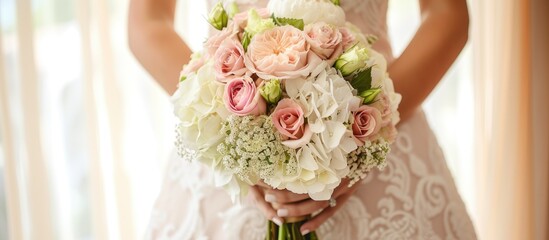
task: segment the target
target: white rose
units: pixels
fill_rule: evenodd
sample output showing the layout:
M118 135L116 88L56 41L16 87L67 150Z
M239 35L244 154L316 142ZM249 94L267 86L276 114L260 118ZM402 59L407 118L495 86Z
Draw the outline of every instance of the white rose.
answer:
M216 145L221 139L221 135L219 134L222 124L228 113L224 106L222 98L223 95L224 85L215 81L215 72L213 66L213 62L211 60L199 69L196 74L192 73L188 75L186 80L179 83L178 89L171 98L174 105L174 113L180 121L177 130L180 136L178 140L185 146L190 149L198 151L199 153L212 152L210 148Z
M329 0L270 0L268 6L269 11L277 17L300 19L303 19L305 25L318 22L323 22L340 27L345 26L345 14L342 8L335 5Z
M387 71L387 62L384 56L380 53L370 48L370 57L367 64L368 66L372 66L372 87L381 87L382 91L387 95L390 102L390 107L392 114L391 121L393 125L396 125L400 120L398 109L398 105L400 104L402 97L401 95L395 92L393 82L389 77Z
M388 97L390 102L390 107L392 114L391 120L392 124L396 126L397 124L400 120L400 116L398 111L398 107L402 99L402 98L401 94L395 92L392 80L391 79L387 77L384 81L384 88L383 90Z
M378 52L372 49L369 49L369 58L367 62L367 66L372 66L372 87L383 87L384 85L384 81L388 78L387 69L387 62L384 56Z

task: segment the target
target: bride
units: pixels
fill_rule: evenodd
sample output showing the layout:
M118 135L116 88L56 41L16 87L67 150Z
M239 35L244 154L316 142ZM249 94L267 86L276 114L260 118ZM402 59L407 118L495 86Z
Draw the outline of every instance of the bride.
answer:
M374 171L361 183L348 188L344 182L334 193L335 202L313 201L307 196L258 186L254 187L243 205L234 205L225 191L214 187L211 175L205 167L176 158L171 160L162 189L152 214L146 239L263 239L266 231L266 218L280 224L284 218L319 213L301 227L301 233L317 231L321 239L476 239L474 228L456 188L441 151L421 109L421 105L452 64L467 41L468 27L468 12L465 0L420 0L422 24L402 55L394 59L387 33L386 16L388 0L340 0L349 21L361 28L362 32L376 35L380 38L373 47L384 54L390 64L389 72L397 90L403 97L399 110L401 114L399 133L387 162L388 166L382 171ZM131 49L140 62L165 90L169 94L173 94L177 86L179 72L191 55L191 50L173 29L176 0L131 0L129 23L129 39ZM250 7L265 7L267 0L235 0L240 10L245 10ZM209 7L213 6L218 0L207 0ZM270 203L276 203L280 206L275 210Z

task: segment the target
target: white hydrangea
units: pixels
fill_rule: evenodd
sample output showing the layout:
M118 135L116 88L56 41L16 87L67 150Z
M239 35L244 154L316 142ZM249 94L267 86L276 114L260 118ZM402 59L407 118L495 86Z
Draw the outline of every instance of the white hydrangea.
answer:
M327 200L335 188L348 173L347 160L346 155L358 148L347 125L351 116L351 111L359 107L361 100L353 95L353 89L343 77L333 68L324 63L318 66L308 79L296 79L286 80L285 86L288 96L300 104L304 110L304 115L313 134L311 142L297 150L297 157L300 167L296 176L288 176L284 179L273 181L277 187L285 188L297 193L308 193L314 200Z

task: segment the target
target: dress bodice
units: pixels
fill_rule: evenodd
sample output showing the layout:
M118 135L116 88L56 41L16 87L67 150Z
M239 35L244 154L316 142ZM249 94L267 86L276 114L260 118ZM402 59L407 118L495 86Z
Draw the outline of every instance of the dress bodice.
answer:
M394 60L387 32L387 27L386 20L387 16L388 0L341 0L341 6L345 12L347 21L348 21L360 28L363 33L372 34L378 37L378 41L374 44L373 48L383 54L390 63ZM268 0L231 0L238 4L240 12L252 7L261 8L266 7ZM220 0L207 0L209 9ZM230 0L225 2L230 4Z

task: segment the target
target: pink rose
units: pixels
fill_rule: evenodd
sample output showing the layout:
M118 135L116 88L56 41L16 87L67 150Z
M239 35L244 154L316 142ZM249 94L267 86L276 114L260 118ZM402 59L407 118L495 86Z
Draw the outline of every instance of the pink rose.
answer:
M361 105L354 113L354 121L352 125L353 134L355 138L357 145L361 146L364 145L365 141L370 140L374 135L378 133L381 127L381 114L377 108L371 107L367 105Z
M227 83L231 79L237 77L243 77L247 70L244 64L245 52L240 42L232 38L224 40L215 53L214 58L214 68L216 72L216 79L223 83Z
M235 29L229 26L218 32L209 38L207 40L204 44L205 52L209 55L207 56L213 57L219 47L226 39L231 38L236 38L236 36L238 32L233 30Z
M389 98L388 97L385 93L381 93L378 97L378 100L374 102L371 106L376 108L380 111L381 117L381 127L385 127L390 124L391 124L392 112Z
M224 96L224 101L225 105L228 110L236 115L240 116L255 115L260 115L266 113L266 103L264 99L260 96L258 89L252 79L248 77L242 78L236 78L230 81L226 86Z
M309 24L304 29L309 43L311 46L311 50L317 54L322 60L327 60L330 65L334 65L333 64L343 51L343 47L342 43L343 37L339 30L335 27L331 25L321 22L317 23Z
M280 101L272 115L273 123L276 128L282 135L294 140L302 137L304 130L304 124L305 122L302 109L297 103L290 99L287 98Z
M285 145L292 148L297 148L302 146L308 143L311 139L312 133L309 129L305 124L304 114L301 106L294 101L286 98L280 101L271 116L272 118L273 124L280 134L282 134L286 139L286 141L281 142Z
M351 32L348 28L344 27L343 27L339 29L339 30L342 35L342 39L343 49L345 51L347 50L355 44L356 40L355 36Z
M290 26L284 26L280 27L276 27L254 36L248 48L246 62L246 67L263 79L288 79L304 77L308 76L322 60L314 53L310 50L310 46L306 39L306 35L297 28Z

